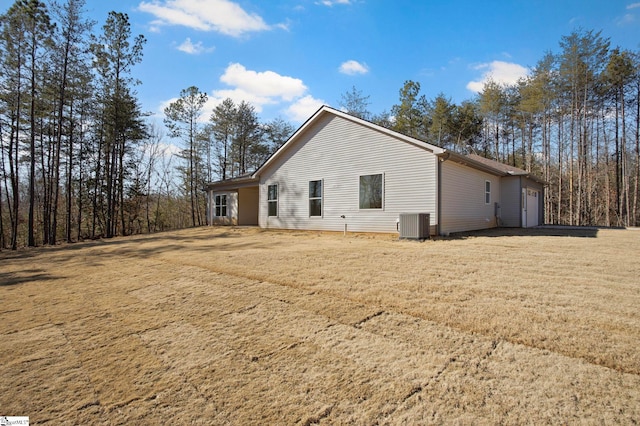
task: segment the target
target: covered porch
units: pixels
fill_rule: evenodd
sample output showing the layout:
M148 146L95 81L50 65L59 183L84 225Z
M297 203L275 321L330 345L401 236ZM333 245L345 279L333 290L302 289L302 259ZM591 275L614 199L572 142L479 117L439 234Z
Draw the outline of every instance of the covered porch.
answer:
M259 180L248 175L212 183L207 186L207 223L211 225L225 225L258 226L259 196Z

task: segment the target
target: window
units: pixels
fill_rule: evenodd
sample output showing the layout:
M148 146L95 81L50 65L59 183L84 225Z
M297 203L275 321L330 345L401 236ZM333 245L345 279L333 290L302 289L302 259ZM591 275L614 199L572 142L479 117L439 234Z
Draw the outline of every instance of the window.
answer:
M215 198L215 216L218 217L226 217L227 215L227 196L225 195L216 195Z
M309 216L322 216L322 180L316 180L314 181L309 181Z
M360 176L359 189L359 209L382 209L383 199L383 174L376 174L374 175L370 175Z
M485 204L490 204L491 202L491 182L489 181L485 181Z
M268 216L278 216L278 184L268 185Z

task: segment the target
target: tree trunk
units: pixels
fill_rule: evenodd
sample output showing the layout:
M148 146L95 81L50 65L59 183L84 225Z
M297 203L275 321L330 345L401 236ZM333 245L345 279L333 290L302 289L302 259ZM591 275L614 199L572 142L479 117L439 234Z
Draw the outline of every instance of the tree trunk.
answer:
M563 193L562 189L563 179L562 180L563 172L563 145L562 141L563 135L563 127L562 112L559 117L558 134L558 183L557 210L557 218L559 225L564 223L562 216L562 199Z
M118 208L120 213L121 227L121 231L122 235L128 235L131 230L127 230L125 218L124 199L124 168L125 146L126 140L124 134L120 135L119 147L119 151L118 184Z
M635 174L634 196L633 205L633 215L632 213L633 226L638 226L640 222L640 219L638 215L640 190L640 114L640 75L638 78L636 88L637 89L636 100L636 110L635 133L635 163L636 167Z
M35 223L35 180L36 150L35 144L36 136L36 113L35 109L36 103L36 73L35 69L36 59L36 50L35 31L32 37L31 56L30 97L30 111L29 118L30 128L29 151L30 155L29 170L29 182L28 195L29 199L28 214L28 246L32 247L36 245L34 229Z
M622 200L621 199L623 211L621 211L622 221L623 226L629 226L630 210L629 177L627 167L627 154L626 131L625 108L624 86L621 86L620 92L621 116L621 130L622 128L621 137L621 173L623 181L622 184L623 189Z
M96 154L96 167L94 177L94 190L92 200L92 223L91 238L95 238L96 234L99 211L98 208L98 201L99 195L102 192L101 185L103 173L107 173L102 171L102 159L104 154L105 159L108 159L108 155L106 155L107 150L104 146L104 127L106 110L102 110L101 124L98 136L97 135L98 143ZM102 195L100 195L101 201L100 200L101 208L104 208L102 199ZM104 229L102 231L104 234Z
M72 211L73 189L72 182L73 166L74 132L73 116L74 104L73 99L70 104L69 118L69 126L67 162L66 191L66 217L65 215L66 223L66 240L69 244L73 241L72 236Z
M616 93L615 104L615 164L616 186L616 207L617 225L620 226L621 222L620 218L622 202L621 173L621 160L620 149L619 126L619 93Z
M5 152L2 122L0 122L0 169L2 180L0 183L0 250L4 249L6 244L4 226L3 201L4 198L3 193L3 185L6 191L7 185L7 177L5 165L5 157L4 152ZM9 199L9 195L7 192L7 200Z

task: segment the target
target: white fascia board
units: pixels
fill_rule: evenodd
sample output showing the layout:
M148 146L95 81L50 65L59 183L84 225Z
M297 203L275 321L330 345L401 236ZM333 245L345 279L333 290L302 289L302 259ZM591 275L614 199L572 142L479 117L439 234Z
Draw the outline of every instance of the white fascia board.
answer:
M502 171L489 166L483 163L474 160L468 157L449 150L443 150L440 156L441 161L445 161L450 160L462 165L484 171L497 176L505 176L509 175Z

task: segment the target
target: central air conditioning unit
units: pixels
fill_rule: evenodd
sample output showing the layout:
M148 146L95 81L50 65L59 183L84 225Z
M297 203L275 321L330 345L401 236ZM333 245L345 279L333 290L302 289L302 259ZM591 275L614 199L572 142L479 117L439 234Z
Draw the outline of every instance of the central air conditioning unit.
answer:
M402 213L399 215L398 230L400 239L413 239L422 240L429 239L430 235L430 213Z

